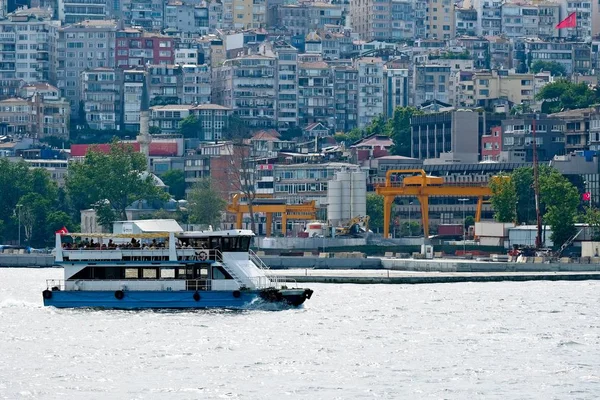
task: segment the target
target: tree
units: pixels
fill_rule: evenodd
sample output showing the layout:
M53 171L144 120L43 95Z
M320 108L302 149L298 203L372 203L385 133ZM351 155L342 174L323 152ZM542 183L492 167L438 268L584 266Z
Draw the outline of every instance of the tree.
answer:
M567 74L565 67L561 64L555 61L549 61L537 60L531 65L530 70L533 73L538 73L541 71L546 71L550 72L552 76L556 77L557 76L566 76Z
M116 219L127 220L126 208L136 200L155 200L166 201L169 195L156 185L153 176L146 171L147 163L144 155L133 150L132 146L125 145L113 140L110 146L110 152L106 154L96 150L94 147L90 148L82 162L74 163L70 166L66 182L68 197L77 210L94 207L103 226L109 226Z
M162 133L161 128L157 126L150 126L149 129L149 134L153 135L160 134Z
M555 169L546 165L539 165L540 209L540 213L544 222L552 227L552 239L556 247L560 246L574 234L575 228L575 221L579 204L579 194L577 188ZM514 170L508 179L494 179L490 185L495 185L496 189L492 188L493 193L491 201L496 214L501 215L505 218L497 219L503 222L510 222L511 210L516 209L516 219L518 224L525 223L535 223L537 218L535 208L533 180L533 167L523 167Z
M169 192L175 199L179 200L185 198L185 192L186 186L184 172L178 169L172 169L163 174L161 178L165 184L169 187Z
M45 226L45 235L47 244L52 245L54 242L54 233L63 227L66 227L68 231L72 232L78 230L76 226L71 218L68 214L63 211L52 211L47 214Z
M281 136L281 140L286 140L290 141L300 137L302 137L303 133L302 129L296 126L293 127L288 129L284 132L283 132Z
M397 107L394 111L392 119L388 123L389 127L388 128L389 135L395 143L392 149L392 154L411 157L411 130L410 121L413 116L423 115L423 112L413 107Z
M220 222L222 213L225 211L226 203L220 196L213 186L212 179L206 178L197 182L193 185L188 197L188 201L189 219L190 223L199 224L209 224L214 226L218 226Z
M26 223L27 238L30 244L35 246L43 244L46 239L43 229L46 223L46 217L50 209L64 206L58 202L59 191L55 182L51 180L48 172L43 169L30 169L26 163L22 162L14 163L0 157L0 235L5 240L16 240L21 229ZM21 227L19 227L19 213L21 217Z
M193 114L191 114L181 121L179 131L181 135L185 138L196 138L200 139L202 132L202 126L201 122L198 117Z
M471 215L467 215L464 222L464 229L467 230L470 226L474 226L475 224L475 218Z
M491 202L494 212L494 219L498 222L512 222L516 220L516 212L517 196L514 183L508 176L498 176L492 178L489 184L491 191L492 191Z
M545 207L545 212L543 217L544 221L552 227L552 233L551 237L555 247L559 247L575 234L575 224L580 198L578 191L565 177L556 170L552 168L548 168L549 171L540 175L540 197Z
M600 210L596 208L590 206L585 208L585 211L583 217L583 221L588 224L591 228L592 234L592 241L600 241Z
M369 193L366 197L366 212L370 219L369 222L370 229L374 231L377 229L378 231L383 229L384 223L384 205L383 196L373 193Z
M536 96L536 100L543 100L542 108L542 112L558 112L562 110L576 109L589 107L600 100L597 96L597 92L593 90L584 82L576 84L566 80L562 79L545 85Z

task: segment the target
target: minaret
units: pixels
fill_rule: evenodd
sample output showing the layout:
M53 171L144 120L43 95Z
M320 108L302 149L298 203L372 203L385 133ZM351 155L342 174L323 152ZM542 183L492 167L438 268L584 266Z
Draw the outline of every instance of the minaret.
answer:
M149 104L146 73L144 75L144 79L142 89L142 94L140 110L140 130L139 134L136 139L140 146L140 152L146 156L147 162L147 171L151 173L150 168L149 147L152 139L149 133Z

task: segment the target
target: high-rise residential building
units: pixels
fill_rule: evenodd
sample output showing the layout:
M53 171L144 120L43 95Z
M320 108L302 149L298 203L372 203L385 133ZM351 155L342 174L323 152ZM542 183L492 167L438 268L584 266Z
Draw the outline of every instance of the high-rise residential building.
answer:
M115 68L111 68L101 67L83 71L81 75L81 97L87 125L92 129L101 130L118 130L121 126L122 100L122 91L123 83L121 77L122 71Z
M451 70L451 66L446 66L431 64L419 65L415 64L413 75L413 104L417 106L429 100L436 100L445 103L450 103L450 98L448 88L448 83L450 79Z
M175 39L169 36L163 35L159 33L146 32L138 28L126 28L116 32L116 53L115 57L116 66L124 69L147 65L147 64L160 65L170 65L174 64L175 54Z
M354 32L358 33L361 39L366 41L379 40L393 40L410 39L414 38L416 26L415 7L420 2L414 2L406 0L352 0L350 4L350 14L352 27Z
M598 11L599 6L596 1L586 0L579 0L575 1L571 0L561 0L561 17L565 18L572 13L576 13L577 21L576 27L561 29L560 36L572 40L576 38L579 39L591 38L600 31L593 32L593 20L599 21L600 17L592 14L593 10ZM600 28L599 26L595 28Z
M263 28L266 26L267 21L266 0L222 0L222 14L223 18L222 25L222 29L240 29Z
M479 24L478 22L477 36L497 36L502 34L502 14L501 10L502 0L474 0L474 7L477 11Z
M410 97L409 74L409 70L402 65L397 65L393 59L384 65L384 114L386 118L392 118L395 107L405 107L409 106Z
M73 24L88 20L102 20L111 19L113 15L113 9L109 6L109 2L106 0L57 0L58 8L58 19L64 24Z
M163 29L164 17L164 2L161 0L120 0L120 17L127 25L131 26L140 27L146 31L159 31Z
M277 59L271 56L257 55L244 56L232 59L225 60L220 67L213 68L212 88L214 103L233 109L235 114L254 128L277 128L277 101L278 97L277 88Z
M348 66L341 65L332 67L334 76L333 79L335 116L334 120L335 124L335 132L348 132L358 126L357 114L358 110L358 69L354 66Z
M6 19L0 20L0 97L11 97L16 95L22 83L31 83L41 81L53 81L56 75L55 62L57 32L60 22L51 20L52 14L49 10L33 9L22 9L9 14Z
M146 80L146 74L144 70L140 69L124 70L123 99L123 126L126 130L134 132L140 132L140 114L141 108L143 87Z
M523 37L530 37L537 36L539 27L539 11L537 6L533 4L514 3L506 2L501 6L502 26L502 31L505 36L510 38Z
M165 6L165 20L164 25L165 29L176 30L178 33L200 35L204 35L208 33L210 29L209 22L209 4L205 4L188 3L178 0L170 0Z
M148 92L150 105L171 104L181 104L183 88L183 75L182 66L178 65L147 65L146 68L148 79Z
M300 35L306 36L312 30L319 30L323 29L327 26L342 26L343 18L343 8L341 4L334 4L322 2L303 2L305 3L279 5L276 10L276 18L272 23L273 25L286 27L287 31L291 36Z
M319 122L330 129L335 129L335 115L334 111L335 103L332 71L327 63L322 62L298 63L298 107L299 125L303 128L313 123Z
M476 36L478 28L477 12L473 7L465 8L457 7L455 10L455 33L456 37L465 36Z
M57 79L57 86L64 97L68 99L71 105L71 115L75 118L80 118L79 111L82 91L80 85L81 73L86 70L97 68L115 68L115 35L117 28L117 23L113 21L93 20L95 21L84 21L59 29Z
M447 40L455 38L455 15L454 2L451 0L427 0L427 38Z
M299 116L298 103L299 99L298 78L298 62L297 60L298 50L286 42L282 41L278 41L272 44L273 55L277 58L277 103L278 111L277 115L278 121L278 129L282 131L299 126Z
M211 85L211 72L209 67L206 63L201 65L195 64L182 64L183 80L183 90L181 96L183 104L207 104L211 103L211 94L212 90Z
M356 68L358 72L358 87L357 110L357 126L362 128L371 123L373 119L384 113L384 92L383 88L384 82L383 62L381 58L364 57L360 58L355 61Z

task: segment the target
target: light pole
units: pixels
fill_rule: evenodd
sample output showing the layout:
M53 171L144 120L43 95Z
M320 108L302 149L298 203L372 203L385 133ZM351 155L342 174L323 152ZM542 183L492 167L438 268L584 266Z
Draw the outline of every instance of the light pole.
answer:
M463 229L463 256L466 257L466 231L465 227L466 221L465 211L466 207L466 202L470 200L467 198L461 198L457 200L462 203L463 213L463 221L462 225Z
M409 219L409 228L410 236L412 236L411 222L411 207L413 203L411 200L409 203L408 213Z
M18 244L20 247L21 243L21 211L20 211L22 206L21 204L17 204L16 207L17 207L18 217Z

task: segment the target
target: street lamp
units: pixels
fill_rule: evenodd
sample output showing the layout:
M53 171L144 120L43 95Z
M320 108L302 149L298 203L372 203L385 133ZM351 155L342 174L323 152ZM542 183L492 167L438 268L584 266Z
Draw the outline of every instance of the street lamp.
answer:
M22 205L21 204L17 204L16 207L17 207L18 217L18 244L20 247L21 243L21 209Z
M462 205L463 211L463 256L466 257L466 231L465 227L466 221L465 211L466 207L466 202L470 200L467 198L461 198L457 200L462 203L463 203L463 207Z
M409 221L409 228L410 236L412 236L411 222L411 207L413 203L411 200L409 203L408 213Z

